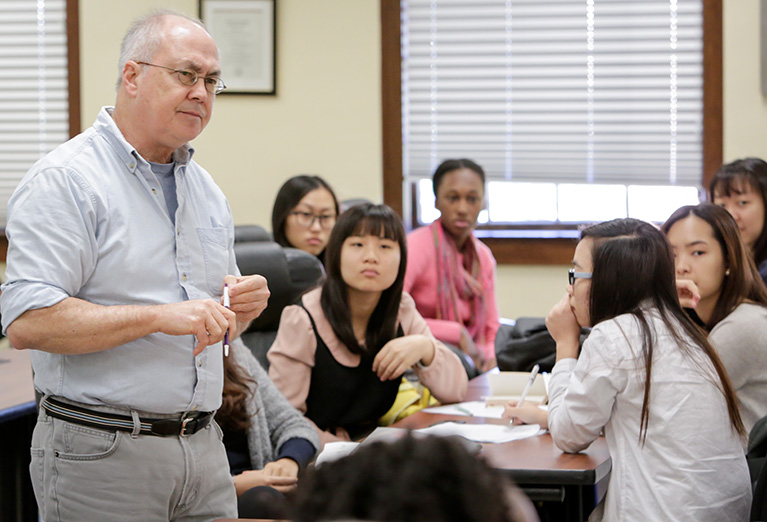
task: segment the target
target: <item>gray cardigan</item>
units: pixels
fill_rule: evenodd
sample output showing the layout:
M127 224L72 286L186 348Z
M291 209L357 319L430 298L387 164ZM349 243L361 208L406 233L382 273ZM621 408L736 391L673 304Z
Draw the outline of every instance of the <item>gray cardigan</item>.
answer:
M247 437L252 469L257 470L262 469L267 463L275 460L279 449L287 440L294 438L302 438L308 440L317 451L320 446L320 440L316 430L299 411L294 408L274 385L266 372L241 340L237 339L231 343L231 355L235 360L257 383L253 399L247 403L246 411L251 419Z

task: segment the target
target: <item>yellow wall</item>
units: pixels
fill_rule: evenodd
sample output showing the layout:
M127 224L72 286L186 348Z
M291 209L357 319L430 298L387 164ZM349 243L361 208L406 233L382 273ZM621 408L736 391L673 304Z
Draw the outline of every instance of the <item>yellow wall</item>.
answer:
M724 32L723 53L724 97L723 104L724 120L724 160L728 162L741 157L750 156L767 157L767 100L760 92L760 0L723 0L724 7L723 18Z
M225 95L218 97L210 124L195 142L197 161L209 170L229 198L237 223L269 224L274 195L286 178L299 173L319 173L329 181L342 200L363 195L377 201L382 199L381 104L380 81L380 30L378 2L367 0L279 0L277 14L278 96ZM120 39L132 21L152 9L165 6L197 17L198 0L80 0L82 92L83 127L92 122L101 106L114 104Z
M382 181L379 2L374 0L279 0L277 19L278 96L222 96L217 100L213 120L196 142L197 160L211 172L230 200L237 224L258 223L269 227L269 217L275 192L286 178L298 173L317 173L328 179L342 199L363 196L378 202L382 197ZM767 105L759 87L759 0L724 0L724 152L726 161L746 155L766 156ZM198 0L80 0L82 93L83 124L88 126L101 106L113 104L119 41L130 22L152 8L169 7L196 16ZM498 266L498 298L502 316L544 315L563 292L566 281L565 266Z

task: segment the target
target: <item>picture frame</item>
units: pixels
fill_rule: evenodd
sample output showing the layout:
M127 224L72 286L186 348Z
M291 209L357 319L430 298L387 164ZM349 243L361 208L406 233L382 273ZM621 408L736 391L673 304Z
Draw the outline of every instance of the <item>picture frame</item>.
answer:
M221 94L239 94L276 95L276 0L199 0L199 9L200 17L215 40L219 48L222 78L227 87Z

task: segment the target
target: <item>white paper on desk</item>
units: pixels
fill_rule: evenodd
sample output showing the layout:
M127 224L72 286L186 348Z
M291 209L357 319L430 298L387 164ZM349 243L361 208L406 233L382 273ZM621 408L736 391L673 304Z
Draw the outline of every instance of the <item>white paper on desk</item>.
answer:
M339 442L329 442L325 444L321 452L315 462L315 466L319 466L327 462L332 462L348 455L358 447L359 443L355 442L337 441Z
M503 406L487 407L483 401L470 401L462 403L431 407L422 410L427 413L470 416L493 418L501 418L502 414L504 410Z
M451 422L445 422L414 431L427 434L441 436L450 436L457 435L476 442L497 443L507 442L535 436L544 432L539 425L518 425L512 426L508 425L488 424L466 424Z

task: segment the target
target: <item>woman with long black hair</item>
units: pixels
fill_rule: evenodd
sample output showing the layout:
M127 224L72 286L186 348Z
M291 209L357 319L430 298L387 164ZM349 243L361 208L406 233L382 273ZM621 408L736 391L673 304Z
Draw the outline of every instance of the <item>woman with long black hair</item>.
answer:
M708 339L715 348L726 369L737 395L745 427L748 432L759 419L767 414L767 325L767 291L746 246L741 239L737 222L725 209L710 203L703 203L696 206L686 206L675 211L662 227L668 238L675 255L677 284L681 287L685 283L694 285L697 301L687 303L709 334Z
M390 409L396 398L403 373L410 368L438 400L445 402L461 401L467 389L467 376L458 357L432 335L426 323L417 311L411 297L403 292L407 252L405 233L400 218L388 206L368 204L353 207L342 214L332 232L326 252L327 277L322 286L305 294L299 305L287 307L283 312L276 340L268 353L270 364L269 375L284 395L318 427L322 441L357 439L376 427L376 421Z
M679 303L675 282L673 253L662 232L648 223L632 219L619 219L583 229L575 253L566 294L547 316L547 326L556 343L557 359L550 382L548 414L536 406L508 404L504 416L547 426L556 445L568 453L586 449L603 431L613 461L607 495L588 520L694 520L698 521L747 520L751 502L751 486L742 443L745 433L733 388L721 362L704 331L692 322ZM594 326L579 356L579 337L582 325Z

